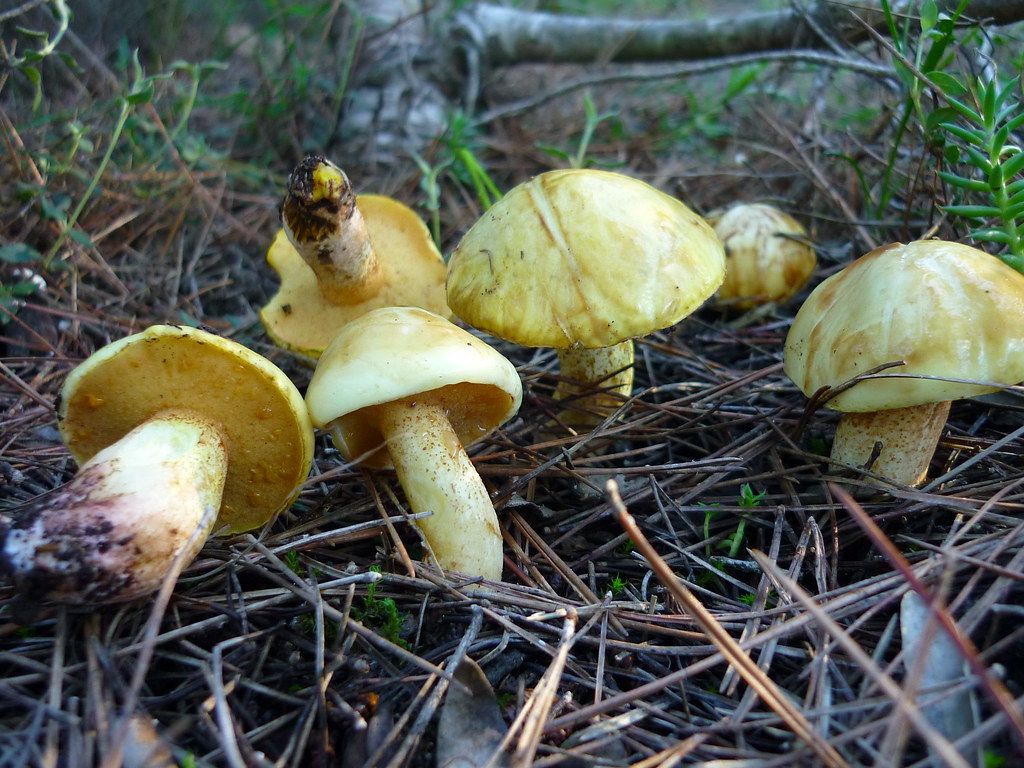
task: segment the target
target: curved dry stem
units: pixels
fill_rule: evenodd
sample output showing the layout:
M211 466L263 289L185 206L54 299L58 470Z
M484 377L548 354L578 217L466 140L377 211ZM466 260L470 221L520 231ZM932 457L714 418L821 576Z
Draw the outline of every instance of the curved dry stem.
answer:
M414 513L429 511L433 513L430 517L416 521L423 533L437 562L443 569L500 580L502 571L502 541L494 508L480 477L466 453L441 407L427 403L403 400L379 406L379 427L384 436L400 483Z
M0 570L11 573L20 594L26 598L90 604L124 602L157 590L180 551L189 562L204 544L220 508L227 467L227 448L218 426L188 413L164 412L141 425L85 463L71 482L53 493L40 497L8 518L0 515Z
M946 401L905 408L863 413L845 413L840 419L830 456L834 462L866 469L897 484L916 486L923 481L949 413L951 402Z
M592 349L572 348L558 350L561 377L554 394L555 399L573 401L559 415L559 419L565 424L574 428L593 428L622 405L622 399L629 396L632 390L634 352L633 341L630 339L613 346Z

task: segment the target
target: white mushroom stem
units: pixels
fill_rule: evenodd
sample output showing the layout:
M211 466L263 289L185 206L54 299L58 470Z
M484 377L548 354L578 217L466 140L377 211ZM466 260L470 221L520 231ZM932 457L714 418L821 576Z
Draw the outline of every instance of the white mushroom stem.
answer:
M560 419L569 426L580 427L592 427L601 422L622 405L622 400L632 392L634 352L633 341L629 339L616 345L594 349L570 348L559 350L560 374L562 380L558 383L554 396L556 400L571 400L569 407L560 414Z
M920 484L924 479L950 410L950 401L905 408L863 413L846 413L840 418L830 456L834 463L866 469L897 484L912 486Z
M22 597L89 604L127 601L157 590L179 554L189 563L206 540L219 511L227 466L227 452L220 430L208 421L187 413L165 412L142 424L86 462L67 485L8 515L0 515L0 572L10 572Z
M437 562L443 569L500 580L502 572L502 539L495 510L481 479L451 426L444 410L432 404L403 400L379 406L379 426L384 437L400 483L413 513L432 511L432 516L417 521Z
M341 170L322 161L311 172L311 187L309 197L292 194L284 205L282 220L286 234L298 252L315 273L320 291L329 302L343 305L360 303L378 294L384 281L382 266L370 240L365 220L357 204L354 192L348 179Z
M304 246L299 252L316 274L321 292L330 301L337 304L354 304L364 301L378 293L383 281L382 267L368 237L365 221L353 199L350 216L339 220L337 230L313 246Z

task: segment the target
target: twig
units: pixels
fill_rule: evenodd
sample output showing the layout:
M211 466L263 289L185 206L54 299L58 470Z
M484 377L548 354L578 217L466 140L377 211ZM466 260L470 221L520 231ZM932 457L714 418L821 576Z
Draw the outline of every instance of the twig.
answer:
M789 50L730 56L708 61L656 66L643 66L586 75L566 82L530 97L485 111L476 117L474 122L483 125L538 108L573 91L625 82L644 82L658 80L674 79L726 69L767 62L789 62L845 68L857 73L878 78L893 76L890 67L840 57L812 50Z
M575 612L570 610L564 618L557 651L548 668L534 689L533 695L521 711L509 731L510 736L520 729L520 734L510 761L510 768L529 768L532 764L552 704L571 648L577 618Z
M826 765L838 768L847 764L840 754L818 734L800 712L703 605L679 580L643 534L621 500L615 480L609 480L606 489L619 521L643 556L647 559L658 578L680 604L688 611L714 644L762 699L818 756Z
M889 676L885 674L865 651L792 579L785 574L760 551L750 550L750 554L759 563L767 574L799 602L825 629L853 659L858 666L880 687L892 698L893 702L912 723L931 748L952 768L970 768L968 764L947 739L927 722L916 705Z
M910 586L921 598L960 651L971 670L978 678L983 689L1005 715L1019 749L1024 753L1024 715L1015 705L1014 700L1003 683L992 675L979 656L978 650L969 636L961 631L952 618L947 609L936 603L931 593L917 576L910 564L881 529L849 494L838 485L830 484L829 488L894 568L905 576Z

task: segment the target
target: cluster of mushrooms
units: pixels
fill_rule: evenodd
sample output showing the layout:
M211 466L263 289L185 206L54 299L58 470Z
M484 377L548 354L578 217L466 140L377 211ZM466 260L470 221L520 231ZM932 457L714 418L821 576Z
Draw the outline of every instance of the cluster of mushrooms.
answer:
M448 319L454 314L469 326L517 344L557 349L560 367L558 423L570 430L586 430L613 416L632 392L633 339L675 324L714 295L722 307L741 309L786 301L804 289L817 264L805 230L789 216L767 205L738 205L702 218L674 198L622 174L589 169L546 172L511 190L468 231L445 264L419 217L397 200L355 193L345 174L322 156L309 156L292 172L282 210L283 227L266 256L282 283L260 317L272 341L317 365L304 398L276 365L234 342L191 328L155 326L98 350L69 375L58 406L59 429L81 470L70 483L13 514L0 513L0 570L12 575L20 593L34 599L89 603L120 602L151 593L198 552L209 534L233 534L262 527L295 499L312 463L314 427L328 431L346 461L395 472L412 511L432 513L417 520L432 560L443 569L500 580L503 541L492 502L465 449L517 414L523 392L516 368L492 347ZM830 458L834 466L860 471L875 480L914 486L923 480L953 399L989 392L1024 379L1024 327L1006 319L1024 317L1024 276L979 250L947 241L921 241L878 248L822 282L799 309L784 348L784 370L812 401L843 412Z

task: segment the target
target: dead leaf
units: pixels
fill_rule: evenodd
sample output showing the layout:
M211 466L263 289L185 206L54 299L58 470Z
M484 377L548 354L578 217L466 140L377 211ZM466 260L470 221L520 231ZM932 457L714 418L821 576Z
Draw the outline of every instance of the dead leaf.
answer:
M455 670L439 719L437 742L437 768L506 768L509 760L505 754L496 754L507 731L494 691L480 667L467 657Z
M970 674L965 659L950 636L934 620L928 627L932 612L915 591L908 591L901 600L900 625L905 664L909 671L919 667L921 671L917 687L923 691L935 691L965 680ZM975 728L978 724L976 696L971 688L944 695L934 692L918 694L928 703L920 707L923 716L934 728L951 741L955 741ZM977 763L968 753L964 759Z

